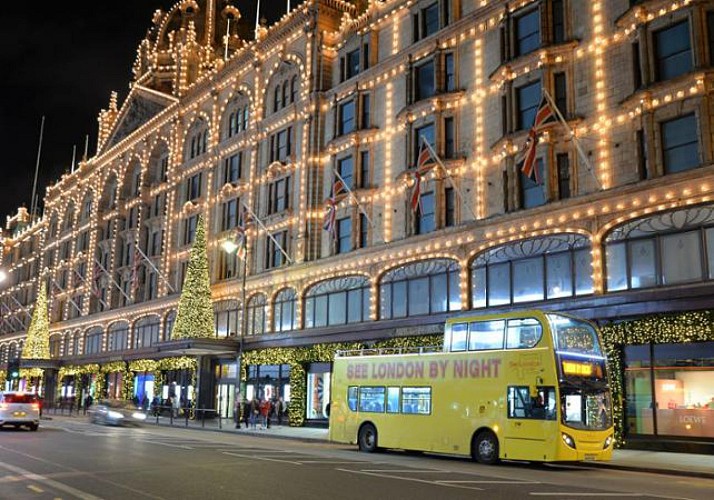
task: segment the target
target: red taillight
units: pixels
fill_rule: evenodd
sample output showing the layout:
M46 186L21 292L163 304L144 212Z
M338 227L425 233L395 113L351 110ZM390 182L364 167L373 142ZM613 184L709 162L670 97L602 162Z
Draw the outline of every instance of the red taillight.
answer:
M33 403L32 405L32 409L36 411L39 411L40 407L41 406L37 403Z

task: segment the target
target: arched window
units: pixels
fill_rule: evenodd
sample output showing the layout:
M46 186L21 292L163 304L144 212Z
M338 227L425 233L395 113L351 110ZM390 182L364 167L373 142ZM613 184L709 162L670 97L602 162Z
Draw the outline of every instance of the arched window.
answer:
M49 343L50 359L58 359L61 355L61 347L62 339L61 335L54 335L50 338ZM0 356L0 363L2 360L2 356Z
M289 81L287 80L283 82L282 91L282 107L286 107L289 103L288 99L289 99L290 94L289 93Z
M100 210L105 211L110 211L116 208L117 194L117 181L116 177L112 176L107 181L102 192L102 195L100 203Z
M177 313L176 311L172 311L167 314L165 322L164 333L164 340L166 341L171 340L172 331L174 326Z
M574 234L564 234L524 240L493 248L477 256L471 265L472 307L477 308L545 300L589 294L593 292L592 273L592 260L590 240L586 237Z
M92 197L91 193L84 197L83 201L82 206L80 217L80 222L86 221L90 218L92 207Z
M414 263L392 270L385 274L380 283L380 319L389 319L459 310L461 306L459 283L459 264L449 259L434 259Z
M80 354L81 335L79 331L77 331L73 334L72 343L72 355L77 356Z
M243 109L242 116L242 125L243 131L248 131L250 113L249 106L246 105Z
M8 361L14 360L20 357L20 351L17 344L18 343L12 343L10 344L8 354Z
M214 306L216 331L216 336L220 338L229 337L235 337L239 331L239 319L240 311L239 302L235 300L217 302Z
M207 151L209 130L208 129L208 124L202 119L198 119L190 128L187 137L184 153L184 159L187 161L193 159L206 153Z
M65 213L63 228L65 231L70 229L73 227L74 219L74 213L75 209L74 202L70 202Z
M157 185L168 181L169 154L168 147L163 142L159 146L152 151L149 161L149 176L151 185Z
M284 289L278 293L274 300L273 313L273 326L272 331L277 332L291 331L297 329L297 318L296 314L297 296L295 290L291 289Z
M266 327L266 305L267 303L265 295L260 294L251 298L248 304L247 312L248 314L248 326L247 335L255 335L264 334Z
M65 356L70 356L72 352L71 347L71 334L66 332L63 338L63 346L62 355Z
M108 350L113 352L126 350L129 346L129 328L128 323L124 322L114 323L110 328L108 334Z
M58 217L57 213L53 213L53 214L50 221L49 230L49 235L48 233L49 238L54 238L57 236L58 232Z
M280 95L281 91L281 87L278 83L274 91L274 101L273 112L277 112L280 108L280 102L281 100Z
M150 347L160 341L160 320L158 316L151 316L137 321L134 327L133 342L133 348L138 349Z
M666 286L710 280L714 279L714 205L705 205L655 215L635 220L614 229L605 239L606 269L607 282L606 287L608 292L623 290Z
M293 103L297 101L298 86L298 76L294 75L291 80L291 103Z
M363 322L369 320L370 284L367 278L359 276L349 276L321 282L308 290L305 300L305 328L312 328Z
M84 344L84 354L86 355L97 354L102 352L103 331L101 327L96 327L87 331L85 335Z
M7 362L7 347L5 344L1 344L3 345L0 345L0 363L4 363Z
M244 94L240 93L227 105L224 116L221 135L223 139L227 139L247 130L248 120L248 109L247 98Z

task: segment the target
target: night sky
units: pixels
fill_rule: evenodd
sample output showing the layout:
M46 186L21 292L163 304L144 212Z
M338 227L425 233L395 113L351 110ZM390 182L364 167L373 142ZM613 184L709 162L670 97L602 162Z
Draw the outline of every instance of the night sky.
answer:
M6 216L15 214L19 206L29 207L38 147L41 119L46 116L38 188L41 205L46 188L71 168L73 144L77 146L77 161L84 151L85 136L89 134L89 156L94 155L97 141L97 115L102 108L107 108L111 91L118 91L120 106L128 92L137 48L150 26L153 12L160 8L166 11L175 4L175 0L123 0L119 2L46 2L30 4L23 2L4 2L1 15L0 44L0 161L0 220L4 229ZM263 0L261 9L263 15L270 20L278 19L286 10L285 0ZM241 11L244 18L255 19L255 0L237 0L233 2ZM293 0L293 6L302 1Z

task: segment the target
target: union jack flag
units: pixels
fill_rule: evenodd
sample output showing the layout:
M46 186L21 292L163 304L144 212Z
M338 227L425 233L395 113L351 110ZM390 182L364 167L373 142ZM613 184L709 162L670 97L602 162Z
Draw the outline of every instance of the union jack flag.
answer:
M95 260L94 265L93 271L92 286L92 292L98 299L101 295L101 287L100 285L102 270L97 260Z
M412 192L410 203L412 211L416 212L421 205L421 200L422 182L426 173L435 167L436 163L432 150L423 137L420 148L415 172L413 174L415 183Z
M342 180L338 179L333 183L330 197L325 201L327 208L323 221L323 229L334 236L335 234L336 213L337 205L337 197L347 191L347 189Z
M539 134L544 125L557 120L556 114L547 97L543 95L535 116L533 125L529 131L527 138L522 150L521 171L523 174L538 184L541 182L540 175L536 166L536 152Z
M138 290L139 286L139 273L141 261L141 255L139 250L137 246L135 246L133 258L133 263L131 280L133 292L134 291Z

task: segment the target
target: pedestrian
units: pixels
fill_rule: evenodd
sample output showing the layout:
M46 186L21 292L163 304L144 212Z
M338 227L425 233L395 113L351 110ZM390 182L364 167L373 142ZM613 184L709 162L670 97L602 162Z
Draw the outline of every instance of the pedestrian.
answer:
M151 405L151 411L153 416L158 416L159 412L159 408L161 403L161 401L158 395L155 395L152 400Z
M93 403L93 399L91 395L91 394L88 393L85 399L84 404L84 414L86 415L88 409Z
M239 399L236 399L234 405L234 413L233 417L236 429L240 429L240 424L241 418L240 413L241 407L241 403Z
M249 427L251 411L250 404L247 400L243 402L242 409L242 418L244 422L245 426L246 429L250 428Z
M250 414L250 427L255 430L257 426L257 421L259 414L259 404L255 398L253 398L250 403L249 416Z
M269 427L270 402L266 399L263 399L259 406L261 421L261 428L264 429L270 428Z
M275 402L274 408L274 412L275 418L277 422L277 425L282 425L282 417L284 410L284 405L283 398L279 397Z
M147 411L149 410L149 400L147 395L146 392L143 396L141 404L141 409Z

